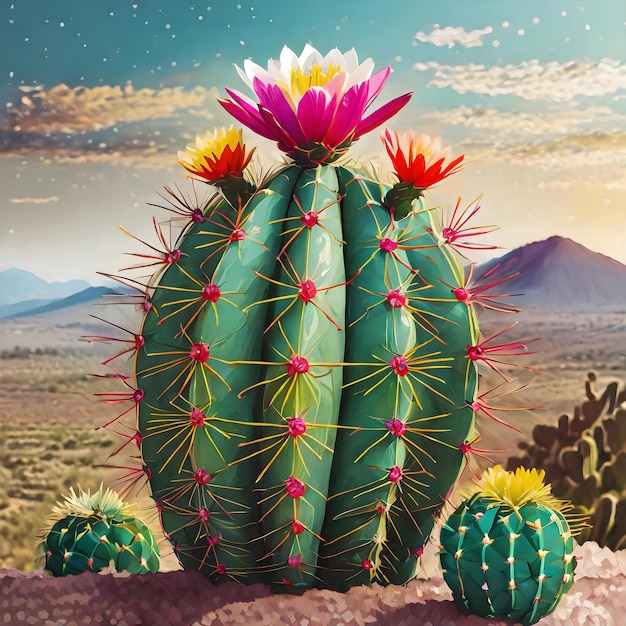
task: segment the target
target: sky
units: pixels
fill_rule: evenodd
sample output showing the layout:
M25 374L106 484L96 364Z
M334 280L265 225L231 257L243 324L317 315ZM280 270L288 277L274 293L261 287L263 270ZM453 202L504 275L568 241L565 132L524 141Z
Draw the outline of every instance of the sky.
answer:
M389 65L393 71L376 104L412 90L412 101L386 126L441 136L454 154L466 154L466 167L428 194L428 204L451 209L460 195L464 206L484 192L477 224L496 224L501 228L483 241L502 247L495 254L558 234L626 263L626 30L626 3L622 0L441 0L433 3L420 0L322 0L295 4L290 0L169 0L13 0L2 0L0 7L0 271L17 266L52 282L80 278L96 284L103 280L96 272L114 273L134 260L123 253L147 251L146 247L120 230L119 226L152 245L158 245L151 218L164 219L166 212L147 204L160 202L164 185L192 189L175 155L198 135L232 122L216 101L228 87L247 92L234 67L249 58L263 67L287 45L299 54L307 42L322 52L355 48L360 60L372 57L378 70ZM352 156L383 155L377 130L353 144ZM246 141L254 146L258 139L248 131Z

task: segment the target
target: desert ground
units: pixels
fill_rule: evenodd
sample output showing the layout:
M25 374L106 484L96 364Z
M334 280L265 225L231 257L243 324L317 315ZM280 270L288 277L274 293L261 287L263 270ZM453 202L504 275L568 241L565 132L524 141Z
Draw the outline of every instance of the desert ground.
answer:
M127 500L139 502L145 519L159 536L159 528L147 489L125 491L138 474L130 469L107 469L106 464L138 468L132 443L113 459L107 457L127 439L113 432L130 433L122 427L96 428L117 415L115 407L98 401L96 392L124 390L118 381L88 376L106 373L99 363L126 344L81 341L81 336L98 335L128 338L123 332L90 316L113 318L120 327L135 330L138 322L132 310L109 306L82 305L74 310L0 321L0 566L29 572L42 565L35 548L36 536L55 502L73 485L96 490L101 481L125 494ZM481 316L481 329L485 337L514 322L520 322L498 341L538 339L527 344L530 354L512 359L534 371L506 365L499 366L504 375L516 380L495 390L495 395L524 386L521 391L490 399L492 406L518 409L497 413L528 436L536 423L554 423L562 412L573 414L574 406L584 401L584 381L588 370L597 371L599 392L611 381L626 382L626 326L623 312L548 315L531 309L519 315ZM481 448L510 450L487 455L490 460L475 459L477 463L504 462L513 455L520 435L482 415L478 421ZM486 373L480 390L487 390L502 383L502 378L483 367ZM163 569L176 569L177 563L163 542ZM118 366L128 367L123 356Z

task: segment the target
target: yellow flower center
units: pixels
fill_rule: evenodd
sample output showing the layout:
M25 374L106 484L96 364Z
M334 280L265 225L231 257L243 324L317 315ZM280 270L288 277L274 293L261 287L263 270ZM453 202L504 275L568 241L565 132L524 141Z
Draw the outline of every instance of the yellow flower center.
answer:
M301 68L292 68L290 72L290 81L288 87L286 84L281 86L291 97L297 100L310 88L324 85L337 75L342 72L342 66L330 65L325 70L321 65L313 64L306 74Z
M434 154L429 145L419 142L417 142L411 145L410 154L416 158L419 153L423 155L426 162L429 162Z

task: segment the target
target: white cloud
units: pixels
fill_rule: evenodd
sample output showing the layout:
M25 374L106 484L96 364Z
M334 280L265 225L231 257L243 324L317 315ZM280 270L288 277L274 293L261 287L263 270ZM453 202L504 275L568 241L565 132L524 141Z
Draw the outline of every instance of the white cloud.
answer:
M98 131L123 123L172 118L184 115L200 116L209 119L213 117L211 110L216 108L217 88L207 89L197 86L189 90L178 87L157 90L145 88L137 89L129 82L125 86L105 85L94 87L70 87L64 84L57 85L47 90L43 87L21 89L24 93L18 101L7 104L3 130L24 133L60 133L75 134Z
M593 106L577 109L552 105L536 113L516 110L500 111L494 108L461 106L450 110L432 111L421 115L426 127L434 127L448 138L458 137L453 146L454 153L465 153L469 164L503 164L510 166L521 166L541 173L543 187L570 187L585 182L603 185L607 189L625 189L626 179L626 116L615 112L605 106Z
M451 48L458 44L469 48L483 45L481 37L492 32L492 27L488 26L482 29L473 30L469 32L465 31L463 27L454 27L448 26L444 28L436 28L430 33L419 31L415 34L414 38L422 42L431 43L437 46L447 46Z
M422 117L439 125L449 125L488 132L489 136L519 135L524 137L546 135L559 135L579 132L580 128L594 128L603 127L614 128L618 125L623 126L626 121L626 116L614 112L611 108L604 106L592 106L581 109L544 110L540 113L515 110L501 110L480 106L471 107L461 106L453 109L432 111L423 114Z
M9 201L14 204L46 204L56 202L59 200L59 196L50 196L48 197L20 197L10 198Z
M517 110L498 110L494 108L461 106L453 109L427 112L422 114L424 130L434 128L448 140L453 140L452 147L455 153L464 153L469 164L503 164L533 169L545 176L544 187L562 186L569 187L584 180L603 184L607 188L624 188L626 165L626 115L616 113L606 106L592 106L576 109L551 105L536 113Z
M598 61L588 61L574 60L564 63L554 61L542 64L537 60L524 61L516 65L488 66L477 64L455 65L443 65L436 62L414 63L414 70L422 72L434 72L434 76L427 84L441 88L449 87L461 94L470 93L497 96L513 95L528 100L544 100L558 102L566 102L580 96L597 97L611 94L624 95L619 92L626 91L626 66L618 60L606 58Z
M509 166L516 165L532 168L546 175L554 183L565 180L572 184L580 184L582 179L609 186L623 185L626 168L626 132L603 133L598 131L583 134L552 137L544 139L509 141L503 140L487 141L480 143L469 141L462 145L471 162L505 163Z

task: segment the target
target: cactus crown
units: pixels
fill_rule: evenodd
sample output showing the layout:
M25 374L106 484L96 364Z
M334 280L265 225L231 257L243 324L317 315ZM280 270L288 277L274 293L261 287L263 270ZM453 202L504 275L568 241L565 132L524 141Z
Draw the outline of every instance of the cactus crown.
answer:
M503 504L507 505L517 512L520 508L532 503L560 510L567 508L567 503L558 499L551 494L551 485L544 482L545 474L544 470L517 468L515 472L506 472L499 464L483 472L481 479L476 481L475 492L479 492L483 498L494 501L489 508Z
M97 515L104 519L109 518L121 513L126 514L134 514L136 506L125 502L124 502L116 492L109 488L104 489L102 482L98 490L92 494L89 490L85 491L78 487L79 490L78 495L71 486L70 489L70 494L64 496L64 502L57 502L57 506L52 509L52 515L61 517L70 515L77 516L87 516Z
M529 469L519 467L514 471L505 471L499 464L483 472L480 479L476 480L470 495L475 495L491 502L486 509L505 505L511 508L521 520L520 509L531 504L559 511L567 521L573 536L579 535L587 525L588 516L575 511L574 507L569 501L560 499L553 495L550 483L545 483L545 470Z

